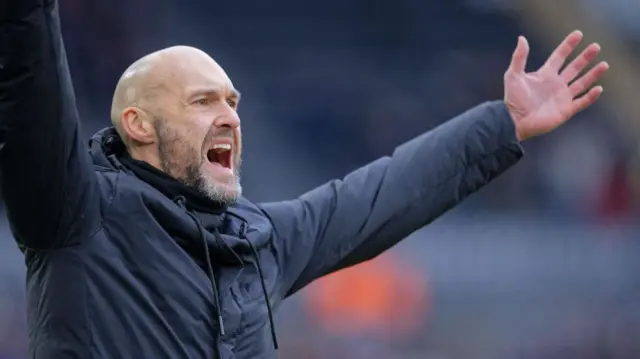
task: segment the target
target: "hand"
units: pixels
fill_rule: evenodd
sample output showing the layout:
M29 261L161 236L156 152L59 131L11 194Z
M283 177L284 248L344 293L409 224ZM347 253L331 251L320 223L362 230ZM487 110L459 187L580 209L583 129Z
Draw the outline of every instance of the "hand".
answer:
M520 141L549 132L562 125L576 114L596 102L604 89L600 86L592 87L595 82L608 70L609 66L606 62L600 62L585 74L579 75L595 58L601 49L597 42L590 45L566 67L561 69L568 57L584 37L580 31L574 31L564 39L551 55L543 66L536 72L526 73L525 68L529 50L528 42L524 37L520 36L509 68L504 75L505 96L504 101L515 124L517 137Z

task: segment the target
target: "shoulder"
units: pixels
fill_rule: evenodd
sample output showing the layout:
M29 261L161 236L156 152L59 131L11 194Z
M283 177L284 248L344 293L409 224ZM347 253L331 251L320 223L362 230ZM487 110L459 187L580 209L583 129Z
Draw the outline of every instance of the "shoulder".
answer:
M114 207L126 207L129 211L134 210L136 206L141 207L168 206L172 203L170 199L163 195L157 190L150 185L131 174L119 169L105 168L94 166L104 204L103 208L108 209Z

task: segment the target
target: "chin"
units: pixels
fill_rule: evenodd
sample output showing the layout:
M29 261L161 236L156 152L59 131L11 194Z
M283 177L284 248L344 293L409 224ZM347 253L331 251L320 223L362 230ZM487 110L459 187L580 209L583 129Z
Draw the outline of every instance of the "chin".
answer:
M225 204L231 204L237 201L241 197L242 193L242 188L238 180L234 178L234 183L216 183L210 179L203 182L203 186L200 189L203 194L211 200Z

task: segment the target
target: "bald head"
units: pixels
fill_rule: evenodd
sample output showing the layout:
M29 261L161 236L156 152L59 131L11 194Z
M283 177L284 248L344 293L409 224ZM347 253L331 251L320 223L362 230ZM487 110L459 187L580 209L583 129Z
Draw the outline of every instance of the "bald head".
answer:
M111 112L111 120L132 157L146 162L186 184L199 190L212 199L225 202L233 201L240 193L238 173L241 153L240 122L236 111L239 101L239 95L225 72L210 56L195 47L175 46L149 54L133 63L124 73L119 80L114 93Z
M151 53L139 59L127 68L117 83L113 98L111 112L111 121L125 142L129 142L126 133L122 126L123 111L129 107L136 107L153 113L162 112L162 105L163 96L171 93L178 94L181 86L185 86L184 81L190 72L200 72L189 66L199 66L218 74L224 81L229 79L222 68L208 55L199 49L187 46L174 46Z

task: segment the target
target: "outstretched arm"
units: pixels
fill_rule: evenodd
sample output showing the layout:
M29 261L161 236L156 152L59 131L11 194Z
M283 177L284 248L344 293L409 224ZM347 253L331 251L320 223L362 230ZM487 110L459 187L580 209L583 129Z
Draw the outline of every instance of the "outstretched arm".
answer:
M320 276L371 259L420 228L432 221L513 165L523 154L516 138L514 125L502 102L483 104L397 148L391 156L380 159L347 175L343 180L336 180L309 192L292 201L262 204L261 208L271 220L275 229L274 245L282 267L284 296L292 294Z
M529 47L525 38L520 37L511 64L504 77L506 98L501 102L483 104L442 125L436 129L397 148L391 157L383 158L348 175L344 180L331 182L308 193L293 201L265 204L261 207L275 227L274 248L281 263L284 295L290 295L318 277L374 257L433 220L496 177L516 162L523 155L518 142L553 130L596 101L602 92L602 88L594 85L609 68L607 62L601 62L582 75L583 70L593 61L600 50L599 44L591 44L565 67L562 67L583 37L581 32L573 31L556 49L542 68L532 73L525 72Z
M81 139L74 93L70 78L60 27L56 0L1 0L0 5L0 185L12 230L22 248L47 249L73 244L78 240L86 237L99 227L96 181L87 152Z

